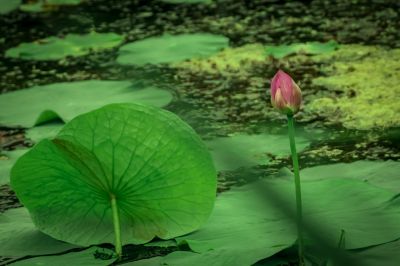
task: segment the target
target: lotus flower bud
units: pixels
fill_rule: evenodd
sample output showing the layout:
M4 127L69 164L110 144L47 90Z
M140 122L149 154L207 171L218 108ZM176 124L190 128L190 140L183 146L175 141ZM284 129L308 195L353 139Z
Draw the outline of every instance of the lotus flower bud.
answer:
M300 88L298 86L288 74L281 70L279 70L275 75L271 81L271 102L273 106L281 112L288 115L293 115L299 111L302 99L301 92Z

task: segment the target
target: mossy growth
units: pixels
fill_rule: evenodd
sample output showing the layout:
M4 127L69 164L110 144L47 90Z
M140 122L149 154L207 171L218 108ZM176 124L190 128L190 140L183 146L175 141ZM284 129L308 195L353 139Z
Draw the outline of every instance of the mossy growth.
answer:
M330 98L326 97L313 100L311 103L304 107L306 112L316 113L331 122L335 122L343 124L346 128L365 130L400 126L400 82L399 84L400 76L400 49L395 49L389 50L382 47L354 45L342 45L339 50L326 54L312 57L314 60L322 64L322 72L327 76L322 76L313 80L313 84L319 86L323 87L335 93L338 97Z
M264 46L260 44L249 44L241 47L233 48L226 48L222 51L212 56L205 59L196 59L174 64L172 66L179 69L187 70L194 73L204 73L215 74L220 73L224 75L231 73L239 76L245 74L250 71L255 64L265 63L266 59L266 55Z

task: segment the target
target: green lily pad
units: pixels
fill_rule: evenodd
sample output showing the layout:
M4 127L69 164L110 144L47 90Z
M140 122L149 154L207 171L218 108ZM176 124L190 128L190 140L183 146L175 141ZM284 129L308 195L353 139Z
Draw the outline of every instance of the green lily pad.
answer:
M120 48L117 62L124 65L134 65L141 66L149 64L176 63L187 59L207 57L216 53L222 49L228 47L229 41L225 36L201 33L196 34L166 35L155 37L153 37L127 44Z
M95 109L110 103L133 102L149 104L162 107L168 104L172 100L172 95L167 91L151 87L143 88L139 85L135 85L128 81L112 81L91 80L85 81L62 83L58 83L42 86L36 86L28 89L11 92L0 95L0 106L7 111L0 114L0 125L30 127L37 125L56 119L60 119L65 122L70 120L78 115Z
M3 15L7 14L17 9L20 5L22 1L20 0L0 0L0 14Z
M18 58L26 60L58 60L70 56L76 57L88 54L93 51L101 51L101 50L113 48L121 44L124 38L123 36L113 33L97 33L93 32L85 35L68 34L62 38L55 37L51 37L30 43L23 43L13 48L8 49L5 54L6 57Z
M51 139L55 137L59 132L65 124L60 122L53 122L55 123L50 123L34 127L27 130L26 131L26 138L27 138L37 143L44 139Z
M19 150L9 151L2 151L1 154L3 155L0 159L0 186L9 183L10 177L10 172L12 167L19 158L29 150L27 149L17 149Z
M296 43L288 45L277 45L265 46L266 52L267 54L279 59L291 54L302 53L314 55L317 54L325 53L333 51L339 47L338 43L334 41L330 41L326 43L315 42L301 43Z
M366 266L374 266L378 265L391 266L398 266L400 259L400 252L399 254L400 246L400 240L399 240L372 247L367 249L355 251L353 252L355 257L359 263L359 265Z
M16 266L65 266L75 265L94 266L106 266L111 264L115 259L112 258L105 260L98 258L96 260L95 256L96 252L106 252L111 255L112 251L111 250L103 249L96 247L92 247L83 251L76 252L72 252L65 254L61 255L43 256L22 260L12 264Z
M272 181L266 181L233 189L220 195L217 199L213 213L207 224L196 232L176 239L181 243L187 243L194 252L174 252L162 257L158 257L125 264L135 266L160 265L193 265L234 266L251 265L262 259L269 257L278 251L290 246L296 238L294 217L288 217L286 212L289 208L293 215L295 203L293 182L279 179ZM323 239L325 244L336 247L342 228L346 233L346 248L350 249L366 247L395 240L400 234L400 226L397 222L400 216L399 207L387 208L387 201L397 194L370 185L359 180L342 178L303 182L303 194L304 216L306 224L306 230L313 230L313 235ZM265 193L259 194L261 183L266 189ZM320 246L324 243L313 243Z
M112 208L111 203L114 198L119 213L122 239L123 243L139 244L148 242L156 236L162 239L168 239L185 234L197 229L205 223L213 207L216 193L216 174L210 155L201 140L191 128L175 115L160 108L134 104L113 104L77 117L67 124L53 140L46 139L37 144L24 156L20 158L12 169L11 184L21 202L28 208L37 227L54 238L80 245L87 245L114 242Z
M80 247L78 246L69 244L52 238L38 230L33 223L31 218L26 208L18 208L9 210L4 213L0 213L0 256L7 257L21 257L31 255L42 255L58 253Z
M317 180L335 178L350 178L359 179L369 183L375 186L381 187L394 192L400 193L400 178L398 173L400 173L400 162L390 161L358 161L351 163L343 163L324 165L314 167L306 168L301 171L301 176L302 180Z
M212 153L215 164L218 170L233 170L240 167L248 167L258 165L267 165L271 158L271 155L278 156L286 156L290 155L289 139L287 135L260 134L258 135L245 135L241 134L230 137L222 137L207 142L207 145ZM297 147L299 152L308 146L310 142L305 137L297 136L296 141Z

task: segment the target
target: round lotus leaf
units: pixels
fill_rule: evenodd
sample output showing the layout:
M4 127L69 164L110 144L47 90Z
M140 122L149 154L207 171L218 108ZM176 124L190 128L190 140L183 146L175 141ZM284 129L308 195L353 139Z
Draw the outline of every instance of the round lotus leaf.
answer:
M145 243L156 237L167 239L186 234L199 228L206 222L214 205L216 190L216 173L211 157L202 141L190 127L174 114L159 108L149 106L132 104L113 104L77 117L67 124L53 140L44 139L17 161L11 172L11 185L20 200L29 211L37 227L54 238L78 245L87 245L114 242L112 207L110 201L115 200L120 219L122 243Z
M161 107L167 105L172 99L172 95L168 91L150 87L144 88L139 84L134 84L129 81L113 81L89 80L87 81L58 83L41 86L36 86L28 89L11 92L0 95L0 106L8 112L0 112L0 125L30 127L57 119L67 122L78 115L98 108L108 104L115 103L130 102L150 104Z
M117 62L124 65L136 65L141 66L147 64L154 64L179 62L188 59L202 57L207 57L218 52L223 48L228 47L229 39L220 35L198 33L198 34L165 35L161 36L148 38L125 45L120 48L119 55L117 59Z
M62 38L55 37L51 37L30 43L23 43L6 51L5 56L8 57L19 58L27 60L58 60L70 56L80 56L88 54L93 51L98 51L115 47L121 44L124 38L123 36L113 33L97 33L93 32L85 35L68 34Z

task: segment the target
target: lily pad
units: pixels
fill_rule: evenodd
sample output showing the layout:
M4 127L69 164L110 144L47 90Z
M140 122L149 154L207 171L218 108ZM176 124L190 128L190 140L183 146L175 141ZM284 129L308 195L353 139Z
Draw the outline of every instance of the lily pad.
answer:
M288 45L279 45L265 46L266 52L267 54L279 59L291 54L302 53L314 55L317 54L325 53L333 51L339 47L338 43L334 41L330 41L326 43L315 42L301 43L296 43Z
M286 156L290 155L289 140L287 135L260 134L258 135L247 135L242 134L229 137L222 137L206 142L212 154L216 166L218 170L233 170L240 167L248 167L258 165L266 165L270 160L272 155L277 156ZM296 140L298 151L301 151L308 146L310 142L306 138L298 136Z
M205 223L213 207L216 193L216 174L210 155L201 140L191 128L175 115L160 108L134 104L113 104L77 117L67 124L53 140L44 139L32 148L25 156L21 157L12 169L11 184L21 202L28 208L37 227L54 238L80 245L87 245L114 242L113 226L119 219L122 243L139 244L148 242L156 236L162 239L170 239L190 232L197 229ZM115 218L114 212L119 213L119 218Z
M19 261L11 265L20 266L56 266L54 265L61 266L79 265L90 266L106 266L111 264L115 259L111 258L106 260L105 259L95 258L96 252L106 252L112 256L112 250L103 249L96 247L92 247L83 251L75 252L71 252L63 255L43 256L37 257Z
M394 192L400 193L400 177L398 173L400 173L400 162L390 161L358 161L351 163L343 163L324 165L314 167L306 168L301 171L301 176L302 180L317 180L335 178L350 178L359 179L369 183L375 186L381 187Z
M149 64L176 63L187 59L207 57L216 53L229 45L229 39L223 36L203 33L197 33L195 34L166 35L148 38L124 45L120 48L117 62L124 65L134 65L141 66Z
M124 38L123 36L113 33L97 33L93 32L85 35L68 34L62 38L54 37L43 39L30 43L23 43L13 48L8 49L5 54L6 57L18 58L26 60L58 60L70 56L74 56L74 57L86 55L93 51L95 52L116 47L121 44Z
M251 265L262 259L269 257L279 251L292 245L296 238L294 189L292 180L288 181L279 179L271 181L264 181L231 190L222 194L217 199L215 208L207 224L195 233L176 238L180 244L187 243L195 253L187 252L175 252L163 257L129 263L128 265L193 265L234 266ZM367 247L378 244L389 242L398 238L400 234L400 226L397 221L400 217L399 205L388 208L386 204L396 193L372 186L359 180L342 178L303 182L303 200L306 235L318 246L336 247L342 228L346 233L346 248L350 249ZM260 191L263 186L265 190Z
M149 104L161 107L167 105L172 100L172 95L167 91L151 87L143 88L128 81L112 81L91 80L85 81L62 83L58 83L42 86L36 86L28 89L11 92L0 95L0 106L8 111L0 113L0 125L30 127L37 125L56 119L60 119L65 122L70 120L78 115L95 109L110 103L133 102Z
M378 265L391 266L397 266L400 260L400 252L399 254L400 246L400 240L399 240L372 247L367 249L355 251L353 252L355 257L359 263L358 265L367 266L374 266Z
M9 183L10 177L10 172L12 167L19 158L29 150L27 149L17 149L19 150L9 151L2 151L0 155L4 155L0 158L0 186Z
M22 1L20 0L0 0L0 14L3 15L7 14L17 9L20 5Z
M50 123L34 127L27 130L26 131L26 138L27 138L37 143L44 139L50 139L55 137L65 124L60 122L53 122L55 123Z
M0 213L0 256L7 257L21 257L31 255L42 255L58 253L80 247L78 246L69 244L52 238L38 230L33 223L31 218L26 208L18 208L9 210L4 213Z

